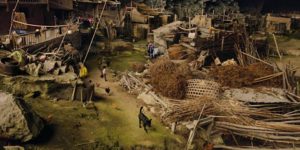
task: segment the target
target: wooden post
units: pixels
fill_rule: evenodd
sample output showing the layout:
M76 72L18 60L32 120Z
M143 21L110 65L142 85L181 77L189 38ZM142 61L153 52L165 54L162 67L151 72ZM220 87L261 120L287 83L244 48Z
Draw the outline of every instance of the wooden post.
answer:
M81 89L81 101L83 104L83 89Z
M11 22L9 32L9 39L13 38L12 37L12 30L14 22L13 22L15 19L15 14L17 7L19 3L19 0L17 0L17 1L11 15ZM8 1L7 2L8 4Z
M50 9L49 0L47 0L47 10L49 13Z
M92 90L89 96L89 101L90 103L93 102L92 99L94 94L94 90Z
M283 88L284 89L286 89L285 74L283 72L282 76Z
M77 87L77 83L76 83L73 90L71 98L71 101L74 101L75 97L75 95Z
M148 34L152 33L151 32L150 25L151 27L150 20L150 15L146 16L148 17L148 26L147 33L148 31L147 35L148 37Z
M191 29L191 17L189 15L189 29Z
M282 57L279 51L279 49L276 37L274 33L272 34L276 48L276 50L278 54L278 55L280 58L281 61Z
M98 18L99 14L99 4L97 2L96 9L94 19L97 18Z
M222 52L224 49L224 38L225 40L224 36L222 36L221 49Z
M203 105L205 106L203 106L199 116L196 122L195 121L195 125L193 129L194 130L191 130L188 140L186 148L186 150L190 149L191 146L195 135L195 133L197 130L197 126L200 121L202 114L205 108L206 104Z
M223 23L225 19L225 9L223 7Z
M175 134L176 128L176 122L173 122L171 128L172 133Z
M8 0L5 0L6 6L6 11L9 12L9 7Z
M103 13L107 3L107 1L105 1L104 5L101 12L99 19L97 22L94 33L93 34L93 35L88 47L87 52L83 60L83 62L84 64L86 60L90 51L91 47L95 37L97 31L100 24L100 21L102 17Z
M300 93L299 84L299 80L296 84L296 94L299 95Z

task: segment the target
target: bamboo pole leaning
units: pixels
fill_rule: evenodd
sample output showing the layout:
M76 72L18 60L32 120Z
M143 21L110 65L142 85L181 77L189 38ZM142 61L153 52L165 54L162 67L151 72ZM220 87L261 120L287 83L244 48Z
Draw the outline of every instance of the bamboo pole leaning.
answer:
M106 7L107 3L108 0L105 0L105 2L102 10L98 21L97 22L96 27L91 40L89 46L87 50L87 52L84 58L83 63L84 64L87 58L91 48L93 42L97 31L99 27L103 14L104 11Z

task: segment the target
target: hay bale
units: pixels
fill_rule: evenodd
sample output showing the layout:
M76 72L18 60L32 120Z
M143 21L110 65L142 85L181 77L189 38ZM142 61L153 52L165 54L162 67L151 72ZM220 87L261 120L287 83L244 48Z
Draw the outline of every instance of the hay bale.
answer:
M168 50L169 58L173 60L179 60L186 59L187 57L187 53L188 52L184 51L184 47L180 46L182 45L176 44L174 45L172 45Z
M150 81L152 85L156 91L164 96L177 99L181 99L185 98L187 86L187 79L190 72L185 66L183 67L180 65L178 65L167 59L163 58L158 60L155 64L150 67L150 77L151 77Z
M145 64L143 63L133 63L132 66L132 70L135 72L142 73L146 68L145 69Z

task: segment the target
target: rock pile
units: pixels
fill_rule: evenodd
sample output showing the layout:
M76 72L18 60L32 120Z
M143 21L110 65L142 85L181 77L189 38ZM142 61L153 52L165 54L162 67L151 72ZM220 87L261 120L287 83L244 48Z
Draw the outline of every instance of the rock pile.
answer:
M5 139L12 140L18 140L24 142L30 141L32 139L38 136L44 127L44 124L40 117L34 112L21 100L14 97L10 94L2 92L0 92L0 137Z

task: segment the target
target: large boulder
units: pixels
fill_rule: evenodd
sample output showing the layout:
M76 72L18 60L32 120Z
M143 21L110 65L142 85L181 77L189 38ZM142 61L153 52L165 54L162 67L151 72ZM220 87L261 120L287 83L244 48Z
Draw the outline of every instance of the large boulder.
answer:
M44 123L38 115L34 112L21 100L16 98L11 94L6 93L0 91L0 137L5 139L12 140L17 140L22 142L26 142L38 136L43 128L44 128Z

